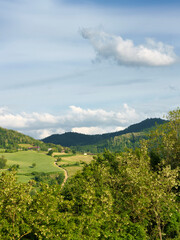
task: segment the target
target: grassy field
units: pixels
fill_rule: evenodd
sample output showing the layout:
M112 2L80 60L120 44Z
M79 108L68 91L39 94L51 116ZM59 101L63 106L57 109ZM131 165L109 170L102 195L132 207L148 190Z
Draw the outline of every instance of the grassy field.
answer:
M62 172L64 171L54 165L54 158L46 155L43 153L41 153L33 151L20 151L22 152L10 153L5 153L1 154L7 159L7 165L9 166L15 164L19 164L20 168L19 167L17 176L19 181L22 182L28 182L32 177L30 174L33 172L43 172L47 173L51 172L55 173L56 172ZM32 167L32 165L34 162L36 166L34 167ZM29 173L29 177L28 175Z
M0 154L0 156L4 156L7 160L7 165L8 167L12 165L17 164L19 165L19 167L17 175L18 181L23 182L27 182L33 178L34 177L30 174L33 172L37 172L52 173L65 172L60 168L59 168L54 164L55 158L50 156L47 156L45 153L33 151L18 151L20 152L10 153L4 153ZM82 170L83 166L82 162L89 163L90 163L94 156L90 155L76 154L77 155L67 154L60 154L61 160L58 164L58 165L66 170L68 174L68 177L70 177L77 173L77 171L78 171ZM35 167L32 167L33 164L35 164ZM56 153L54 153L54 155L59 155Z
M83 166L84 165L80 163L83 162L84 162L88 164L89 163L92 161L93 157L92 155L88 155L76 154L78 155L68 156L62 156L61 159L62 159L59 163L58 161L58 165L62 167L67 170L68 174L69 178L70 177L77 173L77 171L82 170Z

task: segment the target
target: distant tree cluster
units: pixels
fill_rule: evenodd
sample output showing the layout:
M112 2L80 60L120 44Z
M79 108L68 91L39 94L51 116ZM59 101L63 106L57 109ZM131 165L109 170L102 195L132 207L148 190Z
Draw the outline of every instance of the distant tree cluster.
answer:
M35 180L36 184L36 187L39 187L40 185L40 183L46 183L51 186L56 184L61 185L64 179L64 174L62 173L52 173L36 172L35 171L33 172L32 173L33 178L31 179Z
M106 149L112 152L120 152L124 151L128 148L135 149L136 147L140 147L140 141L148 138L147 133L147 132L143 131L145 132L135 133L128 133L120 136L116 136L98 143L97 144L81 146L75 146L71 147L72 151L86 152L97 153L102 153Z

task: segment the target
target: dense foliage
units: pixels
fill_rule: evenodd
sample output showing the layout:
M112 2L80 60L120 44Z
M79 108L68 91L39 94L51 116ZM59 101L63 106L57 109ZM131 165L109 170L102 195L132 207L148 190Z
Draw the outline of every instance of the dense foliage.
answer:
M2 169L6 167L7 159L2 155L0 158L0 169Z
M170 122L163 125L161 125L152 132L151 131L149 142L148 144L154 164L160 163L166 165L170 164L172 168L180 167L180 109L178 109L173 111L169 112L168 118Z
M124 134L120 136L116 136L106 140L102 141L99 143L91 145L79 146L75 146L71 147L71 149L79 152L101 153L106 149L107 149L112 152L120 152L124 151L128 148L135 149L136 147L140 147L140 141L148 138L147 131L143 131L143 132L134 133L130 133Z
M39 186L41 182L42 183L47 183L48 185L52 185L57 184L61 185L64 179L64 174L62 173L51 173L37 172L33 172L30 174L34 177L31 179L34 179L36 183L36 186Z
M68 180L63 189L57 185L41 185L40 191L36 192L33 186L34 182L32 181L28 184L16 184L15 173L3 173L0 179L0 239L4 240L17 239L46 239L73 240L86 239L139 240L174 239L178 240L180 238L179 185L179 131L180 109L169 114L170 121L165 128L159 127L156 132L152 132L150 140L141 142L141 147L134 150L131 149L121 153L113 154L107 151L97 156L89 165L85 165L82 172L80 172Z

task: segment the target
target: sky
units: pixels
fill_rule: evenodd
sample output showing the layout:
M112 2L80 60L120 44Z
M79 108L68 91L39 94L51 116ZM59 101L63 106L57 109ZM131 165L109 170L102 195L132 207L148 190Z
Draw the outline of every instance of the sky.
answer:
M180 5L179 0L152 0L146 1L140 0L32 0L0 0L0 126L5 128L13 129L38 139L46 137L52 134L61 133L70 131L88 134L99 134L121 130L130 125L141 121L147 118L159 117L164 118L169 111L179 107L180 99L180 83L179 79L180 73Z

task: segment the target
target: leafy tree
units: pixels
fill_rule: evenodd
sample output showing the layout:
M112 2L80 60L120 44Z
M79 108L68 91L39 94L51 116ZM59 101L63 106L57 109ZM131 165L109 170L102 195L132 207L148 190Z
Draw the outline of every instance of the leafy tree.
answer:
M163 165L171 165L172 168L176 168L176 167L180 166L179 155L180 157L180 110L179 108L176 110L168 112L170 113L166 116L169 121L168 123L161 125L158 126L155 130L151 132L149 141L148 143L151 157L152 167L155 169L160 162Z
M3 173L0 177L0 213L1 211L0 218L0 239L4 240L17 239L21 239L23 235L26 235L30 230L30 228L27 223L26 218L28 218L29 213L28 212L28 207L32 200L29 194L31 187L29 184L17 184L16 182L15 173L9 174Z
M76 150L73 149L72 152L74 154L76 154Z
M8 169L10 171L17 171L19 168L19 164L15 164L11 165Z
M32 163L32 168L36 167L36 163Z
M6 167L7 159L4 159L6 158L2 155L0 158L0 169L2 169Z
M47 155L52 156L53 152L52 148L51 150L48 151Z
M62 161L62 158L60 157L58 157L56 161L58 162Z
M175 202L176 198L176 194L171 190L177 186L177 170L172 170L168 167L164 168L161 172L155 172L151 171L150 158L145 144L141 149L136 151L130 150L127 152L117 156L108 152L98 156L98 158L89 165L85 167L82 173L69 180L63 191L64 197L74 202L73 211L77 214L84 214L87 219L91 216L96 227L96 234L93 239L97 239L98 233L103 239L106 235L113 239L112 234L116 228L116 236L119 239L147 239L149 234L152 238L150 239L161 239L164 233L163 230L171 221L170 215L175 211L178 216L178 208ZM176 236L179 233L173 230ZM115 219L115 224L111 220ZM92 235L91 231L88 236ZM87 228L84 224L83 228Z

